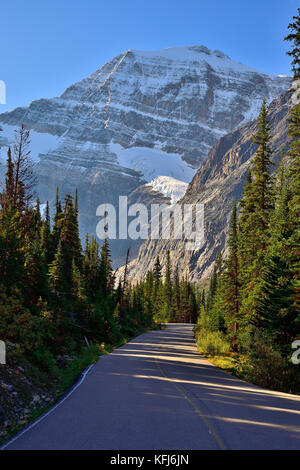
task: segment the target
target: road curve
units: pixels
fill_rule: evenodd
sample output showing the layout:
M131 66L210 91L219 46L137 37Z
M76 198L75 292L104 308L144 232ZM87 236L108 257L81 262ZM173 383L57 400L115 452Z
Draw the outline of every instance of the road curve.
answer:
M86 375L85 380L60 404L44 418L8 443L4 449L92 449L122 450L167 449L300 449L300 397L266 390L242 381L216 368L198 353L193 339L192 326L185 324L172 324L163 330L146 333L108 355L102 356Z

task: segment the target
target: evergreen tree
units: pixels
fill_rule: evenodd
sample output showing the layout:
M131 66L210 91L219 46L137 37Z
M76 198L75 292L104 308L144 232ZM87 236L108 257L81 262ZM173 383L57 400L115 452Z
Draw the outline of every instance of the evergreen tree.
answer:
M63 265L62 267L64 275L64 282L67 290L69 291L71 283L72 262L74 261L77 267L81 272L82 268L82 253L81 244L79 236L77 215L73 205L72 197L67 193L65 200L63 218L59 240L61 247L61 251L63 259Z
M181 303L180 286L180 282L178 270L178 266L176 266L175 274L174 278L173 299L173 318L175 322L179 322L181 317Z
M48 200L46 204L45 217L43 221L42 220L41 233L41 246L44 258L47 265L51 262L51 231L50 220L49 205Z
M99 281L102 292L102 295L107 296L111 291L113 287L113 273L111 261L111 257L110 252L109 243L107 239L105 239L102 244L100 256L100 260ZM123 288L124 290L124 285Z
M18 131L15 131L15 142L13 148L14 183L13 206L21 210L28 206L34 195L34 188L36 184L36 178L33 169L33 163L31 159L29 146L30 144L30 132L26 130L23 123Z
M100 281L100 273L99 246L94 236L90 241L87 234L86 240L86 244L83 269L85 289L88 297L94 302L95 302Z
M14 165L12 161L11 150L9 146L8 150L7 163L7 168L5 182L5 189L1 196L1 203L3 207L10 205L8 204L13 204L14 192Z
M292 57L292 69L294 73L294 78L299 80L300 76L300 8L298 8L298 15L293 17L293 22L289 24L288 29L291 31L289 35L285 37L285 40L292 43L292 49L286 53Z
M164 308L168 319L170 320L172 316L172 287L171 272L171 268L170 253L168 249L167 253L166 262L165 274L164 287Z
M239 259L241 270L242 297L240 306L242 318L241 319L244 323L244 331L248 340L251 328L246 327L250 325L249 321L257 312L257 307L260 294L260 283L266 255L266 250L270 237L270 217L274 206L273 181L271 174L271 155L270 142L271 136L267 110L265 101L264 99L261 109L258 122L258 130L254 137L254 141L258 146L253 162L251 170L251 177L248 175L243 198L241 204L241 214L239 220ZM246 343L245 337L242 341Z
M66 283L64 272L64 258L62 244L60 241L58 247L54 260L51 263L49 267L49 281L53 292L57 294L62 291L65 291L68 287Z
M61 232L64 218L64 216L60 200L59 199L59 190L57 187L56 192L56 194L55 213L53 221L53 227L50 239L50 259L53 260L55 256L56 252L58 248L60 237Z
M223 290L225 313L227 324L231 338L231 342L233 350L237 350L237 336L240 296L240 281L238 253L238 242L237 219L237 207L235 203L233 207L230 230L228 240L229 254L226 263L226 268L224 273Z

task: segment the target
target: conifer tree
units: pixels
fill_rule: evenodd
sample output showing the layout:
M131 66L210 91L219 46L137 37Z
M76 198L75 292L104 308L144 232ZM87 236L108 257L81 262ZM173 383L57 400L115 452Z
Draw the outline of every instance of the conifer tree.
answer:
M83 302L86 300L85 295L85 293L83 283L80 271L77 266L73 258L72 262L71 283L71 291L75 300L77 311L82 315L83 315L83 311L82 310L83 306Z
M237 207L235 202L232 211L231 223L228 241L229 253L226 263L226 268L224 272L223 283L223 290L225 313L227 324L231 338L233 350L237 350L237 337L238 321L240 297L240 279L238 253L238 242L237 219Z
M94 302L96 298L99 287L100 278L99 265L99 246L96 240L93 236L90 241L87 234L83 269L84 281L86 292L88 297Z
M286 41L290 41L292 44L292 49L286 53L292 57L292 69L294 73L294 78L299 80L300 76L300 8L298 8L298 15L293 17L293 22L289 24L288 28L291 32L285 38Z
M71 280L72 263L73 259L77 267L81 272L82 268L82 253L81 244L79 236L77 216L76 212L73 205L72 198L68 193L65 198L65 203L64 208L63 219L59 241L61 245L62 254L63 258L63 268L66 286L70 286Z
M50 259L53 260L55 255L58 248L60 237L62 227L64 216L60 200L59 199L59 190L57 187L56 192L55 212L53 222L53 227L50 239Z
M112 268L110 251L109 244L108 240L105 238L102 245L100 255L99 281L103 296L107 296L110 292L112 287L112 280L113 272Z
M155 303L157 298L159 288L161 281L161 266L160 261L158 255L157 257L154 266L153 272L154 282L154 290L153 297Z
M15 142L13 148L14 181L14 185L13 204L16 209L23 210L29 204L34 195L34 188L36 184L36 177L33 170L33 163L31 159L29 146L30 144L30 132L26 130L23 124L22 124L19 130L15 132Z
M64 260L62 244L60 241L54 259L51 263L49 267L49 281L52 291L57 294L58 293L66 290L68 287L66 284L64 269Z
M1 202L2 206L6 206L10 204L13 204L14 192L14 165L12 161L11 150L9 146L8 150L7 163L7 168L5 182L5 189L1 196Z
M24 274L22 280L22 288L25 305L31 308L31 312L35 310L39 299L47 300L48 294L47 268L43 254L39 236L31 238L27 235L24 241Z
M167 253L166 262L165 274L164 287L164 308L168 319L171 319L172 315L172 287L171 272L171 268L170 253L168 249Z
M181 305L180 286L180 282L178 270L178 266L176 266L176 268L174 278L173 299L173 317L176 322L180 321L181 309Z
M51 233L50 220L49 205L48 200L46 204L45 217L43 221L42 220L41 233L41 246L43 254L44 257L47 265L51 262Z
M243 197L241 203L241 212L239 220L239 264L240 262L242 292L240 305L243 324L242 333L244 330L245 336L242 342L246 343L249 340L251 332L250 323L250 319L257 314L257 308L260 295L260 283L266 255L266 250L270 237L270 219L274 204L273 184L273 180L271 176L271 159L272 153L270 147L270 143L271 135L267 109L265 100L264 99L261 109L258 121L258 129L253 139L258 146L256 153L253 160L251 171L251 179L248 175Z

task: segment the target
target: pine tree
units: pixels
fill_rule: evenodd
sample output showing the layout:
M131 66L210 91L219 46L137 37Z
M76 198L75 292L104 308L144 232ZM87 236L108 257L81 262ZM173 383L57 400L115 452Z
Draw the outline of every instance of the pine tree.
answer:
M82 316L83 316L83 311L84 305L83 305L86 300L85 292L83 283L80 271L77 266L73 258L72 262L71 283L71 292L73 295L73 302L78 313Z
M67 287L64 272L64 260L62 244L60 241L58 247L54 260L51 263L49 267L49 281L52 291L57 294L65 291L69 288Z
M24 255L24 274L22 280L22 289L25 305L32 310L36 310L36 307L40 298L46 301L48 294L47 268L43 254L39 236L29 238L28 234L25 238L23 245Z
M290 23L288 27L292 32L287 36L285 38L286 41L290 41L292 44L292 49L286 53L293 58L292 63L292 69L294 73L294 78L299 80L300 76L300 8L298 8L298 16L293 16L294 22Z
M22 232L23 230L19 214L13 209L12 204L0 212L0 284L5 285L8 290L15 286L20 286L22 282L24 269L24 256Z
M22 124L19 130L15 132L15 142L13 148L14 181L14 186L13 203L14 207L19 209L20 211L27 207L34 195L34 188L36 184L36 177L33 170L33 163L30 156L30 151L29 147L30 143L30 132L26 130L23 124Z
M156 301L158 292L161 281L161 266L160 261L158 256L157 256L154 267L153 271L154 283L154 288L153 299L155 303Z
M267 252L266 259L262 275L262 281L261 296L258 303L258 315L254 320L254 324L263 331L265 336L269 337L272 342L282 355L289 356L290 352L290 345L300 331L299 303L297 307L295 300L296 274L291 267L290 261L293 251L289 241L293 232L293 221L291 224L290 209L290 202L292 198L292 194L286 168L285 163L282 159L277 172L277 179L275 189L275 208L271 218L271 237Z
M231 338L231 343L233 350L237 351L237 336L240 296L240 281L238 253L238 241L237 218L237 207L235 202L232 212L231 223L228 241L229 253L228 258L226 261L226 267L223 279L223 291L225 314Z
M111 257L110 252L109 243L106 238L103 242L101 249L100 256L99 280L99 284L100 284L102 295L106 296L109 295L113 287L112 285L113 269L112 271ZM123 288L124 290L124 285Z
M207 307L209 308L212 304L218 288L219 279L221 274L223 270L223 262L222 253L218 251L215 261L212 274L210 280L208 295L207 302Z
M85 287L87 295L93 302L96 300L97 292L99 288L100 279L99 264L100 264L99 257L99 246L96 240L93 236L89 242L88 234L86 237L86 246L85 251L83 268L84 280Z
M170 253L168 249L167 253L166 264L165 272L164 289L164 302L165 306L164 306L167 316L168 319L171 319L172 315L172 287L171 272L171 268Z
M173 299L173 317L175 322L179 322L180 321L181 309L181 305L180 286L180 282L178 270L178 266L176 266L176 268L174 278Z
M71 195L67 194L65 198L64 212L59 241L61 248L64 262L63 264L63 268L66 286L70 286L71 280L72 263L73 259L77 267L81 272L82 268L82 252L81 245L78 228L77 214L74 208Z
M42 220L41 233L41 246L43 254L44 257L47 265L51 262L51 233L50 220L49 205L48 200L46 204L45 217L43 221Z
M51 261L54 259L56 252L58 248L60 237L61 232L64 218L64 216L60 200L59 199L59 190L58 187L56 190L56 194L55 213L53 221L53 227L50 239L50 257Z
M242 290L241 297L241 308L242 320L244 323L244 330L246 333L250 318L256 315L257 311L258 300L260 296L260 283L266 255L266 250L270 237L270 219L274 204L273 184L273 180L271 176L271 154L270 144L271 136L267 110L265 101L264 99L261 109L258 122L258 130L253 139L258 146L256 153L253 160L251 171L251 178L248 176L243 197L241 203L241 212L239 220L239 261L240 265ZM249 339L250 330L248 328L247 338Z
M12 161L11 150L9 146L8 150L7 163L7 169L5 181L5 189L1 196L1 203L3 207L13 203L14 193L14 165Z

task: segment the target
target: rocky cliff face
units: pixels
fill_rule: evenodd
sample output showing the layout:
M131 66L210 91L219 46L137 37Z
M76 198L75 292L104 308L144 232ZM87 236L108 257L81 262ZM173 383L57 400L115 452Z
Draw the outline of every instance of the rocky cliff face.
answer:
M53 200L55 189L59 185L62 195L78 188L81 212L80 225L82 235L87 231L94 234L97 221L95 215L97 206L104 202L117 204L118 195L127 195L142 185L160 176L169 176L184 182L190 182L197 169L219 138L256 116L263 97L270 101L281 94L290 85L290 78L268 75L234 61L219 51L210 51L202 45L182 48L172 48L159 51L127 51L117 56L90 76L71 86L59 97L34 101L26 108L19 108L0 115L0 124L3 129L0 145L1 156L5 156L7 146L12 142L14 129L22 123L31 130L32 154L35 158L39 183L38 190L41 200Z
M180 272L187 274L193 280L205 279L210 275L215 255L226 247L226 236L228 231L233 203L241 198L244 184L248 168L255 153L257 146L252 143L252 134L256 132L257 120L254 120L220 139L210 152L207 158L195 175L180 203L184 204L201 203L205 204L205 244L200 251L187 251L185 241L173 240L169 241L159 240L147 241L141 245L137 258L130 265L130 278L142 278L148 269L152 268L157 255L164 262L168 248L170 251L173 267L179 266ZM278 99L272 102L269 109L273 136L271 144L274 162L278 160L281 148L286 148L288 140L287 132L289 109L293 105L291 92L287 91Z

